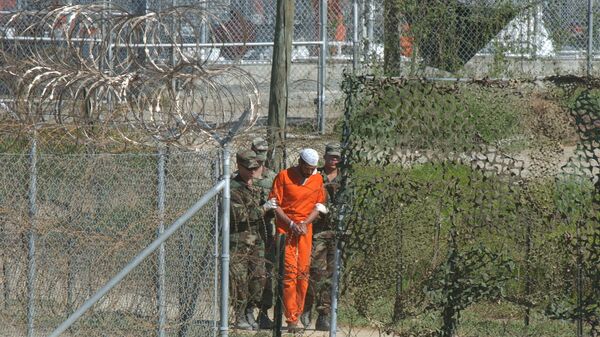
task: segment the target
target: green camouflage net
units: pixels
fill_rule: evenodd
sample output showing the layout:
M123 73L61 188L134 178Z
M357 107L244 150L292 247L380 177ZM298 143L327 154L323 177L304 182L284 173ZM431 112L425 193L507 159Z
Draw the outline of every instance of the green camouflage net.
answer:
M343 84L347 97L344 197L347 207L344 213L344 248L343 298L349 312L355 312L373 324L401 334L486 335L480 330L471 331L478 321L494 326L499 318L510 321L515 330L533 324L541 336L546 329L558 329L568 335L581 328L597 333L599 312L597 290L599 285L597 248L599 243L597 176L599 172L597 126L600 104L591 83L576 79L555 78L551 81L513 82L492 81L446 82L348 76ZM583 326L565 324L541 326L554 317L582 322Z

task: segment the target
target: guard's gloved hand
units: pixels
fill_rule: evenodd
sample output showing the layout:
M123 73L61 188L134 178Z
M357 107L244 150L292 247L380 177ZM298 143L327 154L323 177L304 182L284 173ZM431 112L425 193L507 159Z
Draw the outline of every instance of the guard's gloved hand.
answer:
M274 198L267 200L262 206L265 212L269 211L270 210L275 209L278 207L277 200Z
M318 212L323 214L327 214L329 210L328 209L326 206L320 203L317 203L315 206L315 208Z

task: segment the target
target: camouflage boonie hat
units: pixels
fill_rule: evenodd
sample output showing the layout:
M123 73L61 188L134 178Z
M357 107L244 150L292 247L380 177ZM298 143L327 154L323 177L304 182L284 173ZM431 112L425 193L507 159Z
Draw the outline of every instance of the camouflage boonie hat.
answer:
M257 137L253 139L252 143L252 147L254 151L258 152L267 151L268 149L268 144L266 140L263 138L261 137Z
M242 166L248 169L252 169L260 167L260 166L256 158L256 154L254 151L250 150L243 150L245 151L241 151L236 154L236 161L238 165L238 166Z
M267 159L267 151L261 151L256 153L256 160L259 161L265 162Z
M341 147L339 143L330 143L326 145L325 153L326 155L341 156Z

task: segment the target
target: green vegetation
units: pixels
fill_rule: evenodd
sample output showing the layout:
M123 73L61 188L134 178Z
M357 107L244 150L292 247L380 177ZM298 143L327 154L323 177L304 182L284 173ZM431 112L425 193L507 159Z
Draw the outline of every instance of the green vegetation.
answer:
M538 131L551 123L535 116L542 107L560 107L552 110L556 118L570 105L583 143L589 140L588 149L596 149L595 120L600 111L600 99L588 90L569 90L563 103L550 103L555 94L531 95L487 83L447 84L402 80L355 78L345 84L351 115L345 126L349 130L347 151L349 179L343 194L349 207L344 219L349 232L345 252L344 294L345 312L342 317L349 322L367 322L402 335L476 336L573 335L574 320L582 318L588 332L596 333L600 314L598 260L600 198L592 181L590 165L595 165L589 151L579 158L584 164L571 163L576 168L529 178L523 174L523 165L496 146L501 141L529 133L552 141L561 140ZM535 104L526 100L533 97L539 100Z
M461 323L457 332L457 336L472 337L510 337L537 336L570 337L574 336L576 329L575 323L564 320L551 320L539 312L533 312L529 327L523 323L523 309L505 301L497 301L495 302L485 302L474 304L463 311L461 317ZM371 325L379 327L383 331L389 332L393 331L398 336L435 336L441 323L437 315L430 313L426 313L407 318L392 326L384 325L377 321L365 319L362 315L358 314L352 306L342 303L339 314L340 323L344 326L343 330L345 331Z
M541 182L527 190L506 187L506 180L486 176L463 166L434 164L406 169L391 166L380 168L374 166L356 167L352 176L353 209L362 209L349 215L347 221L352 231L348 242L344 285L348 299L355 312L369 321L391 322L396 325L436 311L447 317L439 324L451 334L466 317L462 312L471 312L472 318L478 314L471 307L477 303L502 300L513 305L519 313L510 319L515 329L524 329L522 322L525 310L541 312L565 301L563 307L573 306L575 272L571 263L575 253L572 246L577 233L573 220L589 222L579 230L590 238L584 258L591 273L594 269L593 240L593 211L580 212L591 209L590 186L573 182ZM597 299L592 282L594 275L590 275L583 290L589 303ZM554 310L554 314L539 319L559 318L570 319L574 318ZM574 200L579 200L584 207L573 207ZM498 328L507 326L497 322ZM531 241L528 253L528 237Z
M352 146L353 161L374 160L386 162L394 161L394 154L399 149L448 151L462 151L473 148L482 143L493 144L522 135L525 131L522 120L527 108L520 97L503 92L497 88L491 88L453 84L445 85L427 82L382 79L373 81L373 87L361 88L350 88L346 83L346 90L357 94L353 100L354 117L349 121L349 127L352 131L349 141Z
M595 149L598 143L595 122L600 114L600 91L579 87L538 94L490 83L444 83L382 79L355 79L345 85L353 112L345 125L351 132L348 137L349 182L343 195L348 202L347 226L340 320L346 327L370 325L403 336L574 336L575 320L582 318L586 331L597 332L599 319L600 257L599 204L596 182L591 180L594 152L580 151L573 163L545 176L527 177L506 150L523 150L540 140L573 143L575 132L564 127L577 125L582 149ZM38 163L39 189L38 205L44 214L58 215L59 221L44 223L53 216L40 217L41 238L56 247L55 256L74 247L96 255L107 254L103 262L94 264L109 275L123 259L153 237L157 221L155 187L156 157L153 150L139 148L138 155L61 156L60 169L52 156L43 156ZM198 181L208 180L210 162L171 156L167 165L169 202L166 221L172 219L203 190ZM4 181L9 182L0 193L2 200L10 200L9 218L26 218L28 156L6 156ZM211 212L197 216L187 232L181 234L168 249L169 265L183 266L190 256L208 256L209 252L192 245L193 238L203 236L214 219ZM116 312L109 319L120 322L116 325L137 327L144 320ZM44 151L53 152L52 141L58 136L42 132L40 138ZM58 153L85 153L89 149L76 143L58 149ZM171 274L181 283L192 282L201 269L185 274ZM28 143L19 138L5 149L27 152ZM536 137L515 147L503 146L509 139ZM155 272L149 268L140 271L141 279ZM96 328L101 322L89 321L88 329ZM44 309L59 302L50 297ZM574 121L565 124L569 111ZM56 272L68 275L67 267Z

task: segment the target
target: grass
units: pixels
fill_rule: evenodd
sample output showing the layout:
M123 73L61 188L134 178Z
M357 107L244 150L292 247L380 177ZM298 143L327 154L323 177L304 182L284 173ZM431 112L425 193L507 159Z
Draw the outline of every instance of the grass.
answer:
M539 312L532 312L529 327L524 324L524 311L518 306L506 302L477 303L465 310L462 315L456 336L461 337L561 337L572 337L575 333L576 327L574 322L548 319ZM422 336L433 335L441 325L438 315L434 312L419 314L402 320L393 326L388 326L384 322L390 319L392 303L382 302L376 304L380 310L373 310L374 316L380 315L381 322L374 318L370 320L363 317L351 306L343 303L339 310L339 324L346 327L372 327L376 329L380 328L384 331L393 332L398 336Z
M503 302L498 303L481 303L472 306L464 312L458 332L458 336L491 336L540 336L565 337L574 335L576 331L575 324L571 322L556 320L550 320L538 312L532 312L529 326L525 326L523 310L509 303Z
M340 322L348 325L381 327L398 332L402 336L420 336L432 333L441 327L439 311L425 309L427 301L421 303L418 295L422 289L419 281L429 278L424 260L430 261L435 213L435 209L439 209L441 246L445 239L451 215L457 214L454 225L458 232L469 239L459 242L465 250L472 241L511 256L523 272L524 223L530 221L533 241L532 259L535 269L547 271L541 273L531 272L534 282L531 293L523 294L523 280L521 275L511 275L505 287L507 294L527 297L534 303L529 326L524 325L524 308L507 302L482 302L473 304L461 313L457 336L572 336L575 330L573 322L550 319L542 314L548 300L545 295L555 293L562 296L569 285L569 272L563 270L564 261L571 255L563 255L561 237L574 231L573 223L564 221L559 214L569 214L571 219L591 219L591 185L577 180L545 181L530 184L529 189L519 191L508 189L504 180L491 177L483 177L476 171L462 165L425 165L407 169L390 166L382 168L355 165L353 179L357 200L367 200L354 208L363 210L362 216L351 215L354 242L362 240L369 245L364 255L356 254L346 263L347 291L352 296L340 310ZM391 229L402 227L402 254L404 281L413 279L414 289L404 282L402 287L406 302L407 317L391 327L396 271L393 262L398 260L398 247L394 241L387 239L397 234ZM517 199L528 191L529 198ZM355 245L350 248L360 251L362 246Z

